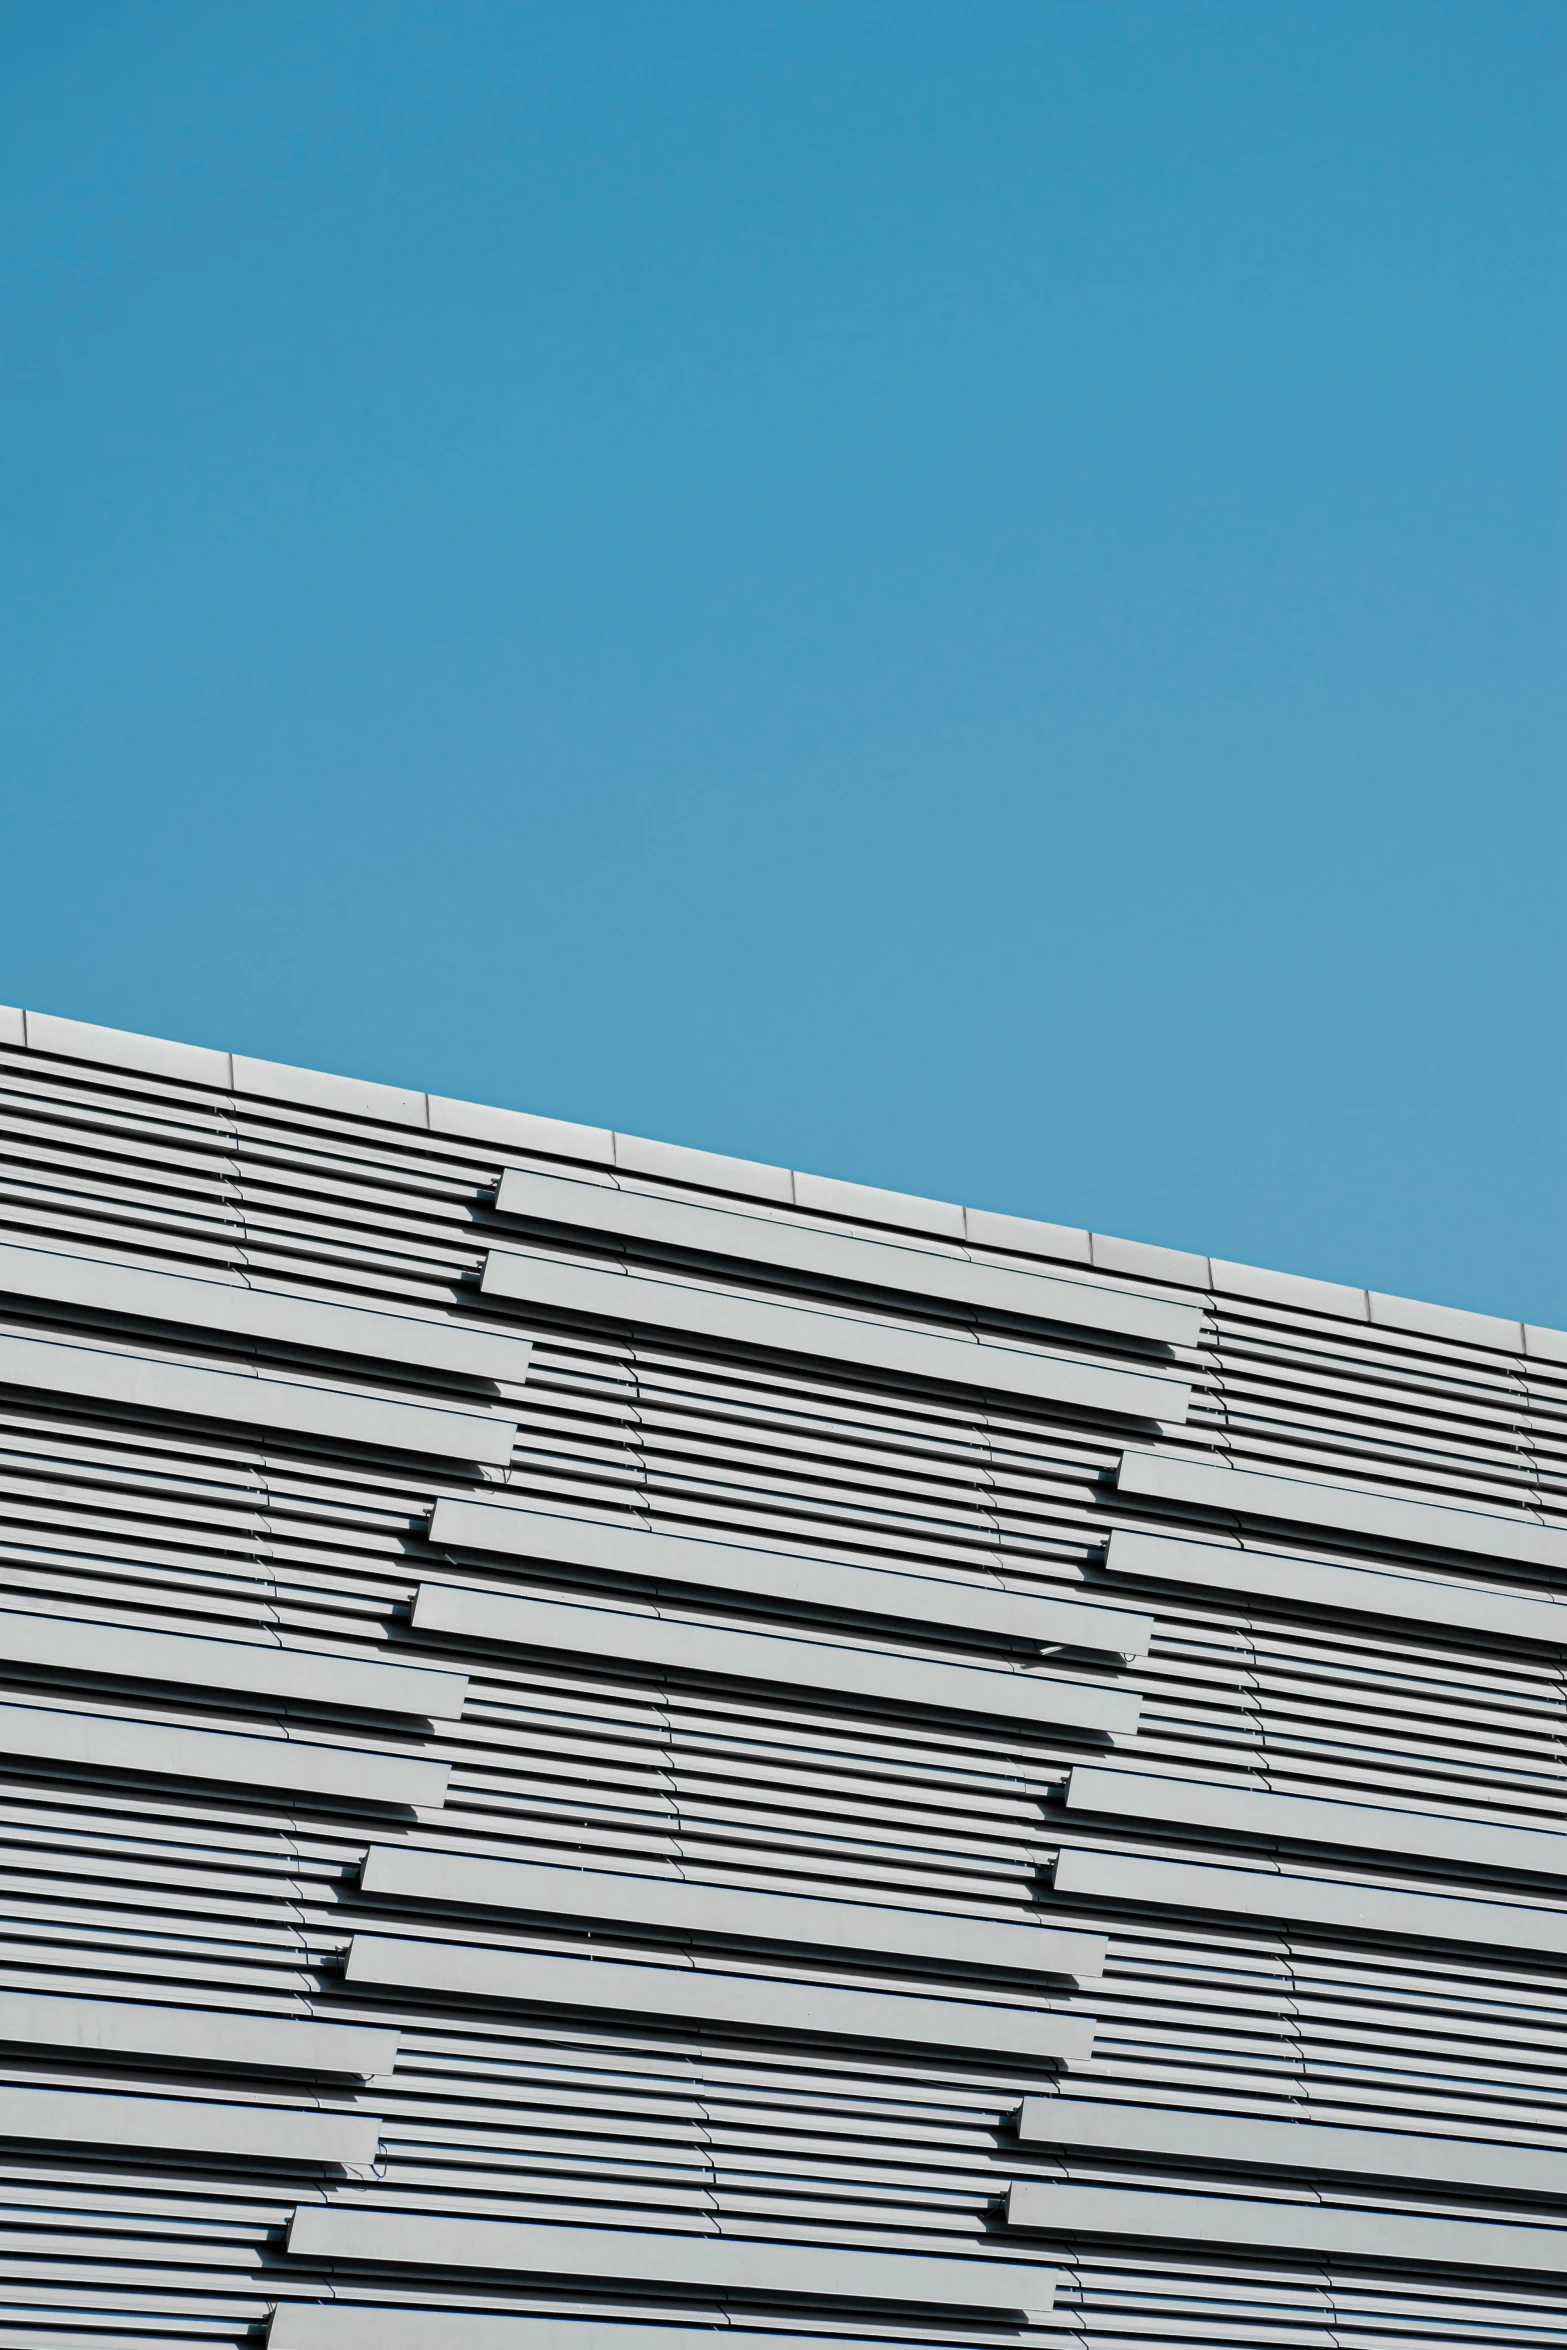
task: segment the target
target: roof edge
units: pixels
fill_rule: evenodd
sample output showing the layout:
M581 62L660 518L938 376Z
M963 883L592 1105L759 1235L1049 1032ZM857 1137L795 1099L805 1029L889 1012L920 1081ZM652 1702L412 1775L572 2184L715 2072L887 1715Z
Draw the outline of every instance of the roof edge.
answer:
M450 1138L795 1208L903 1233L1093 1268L1124 1278L1271 1304L1433 1339L1567 1364L1567 1333L1462 1309L1374 1293L1355 1287L816 1175L532 1114L472 1103L10 1007L0 1007L0 1042L49 1057L142 1074L206 1090L303 1107Z

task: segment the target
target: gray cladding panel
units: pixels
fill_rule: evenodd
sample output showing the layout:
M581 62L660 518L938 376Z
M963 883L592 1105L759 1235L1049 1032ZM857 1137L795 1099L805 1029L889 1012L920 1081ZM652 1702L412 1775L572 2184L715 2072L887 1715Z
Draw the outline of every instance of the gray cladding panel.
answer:
M1447 1631L1560 1646L1567 1642L1567 1606L1555 1599L1524 1597L1483 1587L1465 1589L1426 1578L1340 1566L1262 1551L1153 1535L1120 1528L1111 1535L1105 1562L1107 1572L1184 1587L1249 1595L1293 1607L1357 1614Z
M430 1541L449 1549L527 1559L726 1593L1018 1641L1129 1656L1146 1654L1153 1618L1146 1613L999 1587L986 1581L961 1582L659 1533L487 1502L443 1497L431 1514Z
M455 1719L462 1711L467 1675L413 1664L397 1665L273 1646L138 1629L122 1625L0 1611L0 1669L7 1665L122 1678L429 1719Z
M589 1920L620 1927L784 1944L958 1967L1088 1979L1102 1972L1104 1937L1087 1932L888 1906L871 1906L627 1874L461 1857L401 1846L375 1846L362 1862L361 1885L366 1896Z
M1459 2137L1349 2128L1307 2120L1280 2120L1204 2111L1185 2104L1165 2108L1060 2095L1027 2098L1020 2111L1019 2138L1023 2146L1140 2155L1233 2168L1276 2168L1561 2198L1567 2193L1567 2153L1534 2146L1479 2143Z
M1341 1485L1232 1469L1191 1459L1133 1450L1122 1455L1115 1482L1121 1493L1224 1514L1357 1533L1412 1546L1443 1549L1555 1569L1567 1568L1567 1527L1548 1527L1535 1520L1384 1495Z
M504 1172L496 1199L498 1213L900 1293L1172 1345L1194 1346L1201 1337L1203 1314L1196 1306L813 1227L511 1168Z
M502 1465L510 1460L516 1421L374 1398L291 1380L271 1379L183 1365L111 1349L0 1335L0 1387L11 1386L106 1404L121 1409L211 1420L302 1436L461 1461Z
M669 2326L637 2319L623 2322L534 2314L523 2317L493 2316L468 2310L399 2310L385 2305L309 2304L293 2302L277 2307L267 2335L267 2350L718 2350L713 2325ZM721 2330L721 2350L790 2350L792 2337L724 2325ZM865 2335L835 2336L813 2325L808 2340L812 2350L865 2350Z
M0 1295L45 1301L90 1312L164 1323L251 1340L459 1374L470 1378L521 1383L526 1377L532 1343L509 1333L301 1298L233 1281L198 1279L45 1250L0 1244Z
M1344 2257L1379 2265L1412 2262L1441 2271L1456 2267L1495 2268L1552 2275L1567 2273L1567 2231L1547 2226L1480 2222L1455 2216L1420 2217L1384 2210L1157 2192L1092 2184L1033 2181L1012 2185L1007 2215L1014 2228L1080 2237L1123 2237L1138 2241L1166 2241L1182 2247L1254 2248L1294 2255Z
M591 2013L605 2022L665 2020L750 2032L871 2040L918 2050L945 2048L1033 2062L1081 2063L1091 2054L1095 2020L1066 2011L907 1995L680 1968L512 1951L438 1941L355 1934L344 1973L351 1984L443 1994L454 2001L488 2000L569 2007Z
M1423 1812L1260 1791L1174 1777L1164 1778L1089 1765L1073 1767L1065 1797L1069 1808L1122 1819L1167 1824L1200 1839L1205 1831L1267 1840L1306 1843L1434 1861L1465 1872L1475 1868L1567 1877L1567 1833L1498 1823L1439 1812Z
M1053 2272L1000 2259L926 2258L809 2244L780 2244L721 2235L644 2234L628 2229L541 2226L462 2218L440 2219L341 2205L298 2208L289 2227L288 2252L300 2258L385 2264L415 2264L488 2272L579 2277L775 2297L914 2304L932 2308L1043 2312L1052 2305Z
M1225 1920L1285 1921L1358 1935L1453 1942L1478 1949L1567 1957L1567 1910L1413 1891L1296 1875L1287 1871L1190 1863L1068 1846L1059 1854L1052 1879L1057 1892L1069 1897L1209 1912Z
M391 2070L397 2052L398 2032L297 2018L220 2012L198 2006L147 2005L130 2002L0 1991L0 2045L35 2047L87 2056L140 2057L232 2071L285 2071L366 2079Z
M735 1678L841 1698L1083 1731L1109 1740L1136 1734L1138 1694L1032 1671L989 1670L925 1659L885 1656L868 1649L676 1621L646 1611L612 1610L424 1583L416 1595L412 1619L415 1632L453 1640L518 1645L571 1657L590 1657L687 1675Z
M1503 1326L1232 1269L1211 1296L1206 1262L460 1105L0 1013L0 1663L1 2159L14 2180L6 2342L257 2341L274 2300L273 2350L697 2350L996 2341L1049 2307L1054 2255L1073 2251L1069 2331L1081 2346L1467 2343L1566 2350L1567 1802L1561 1567L1567 1563L1567 1346ZM1126 1733L1140 1692L1138 1742L1085 1763L1084 1737ZM646 1188L562 1180L584 1161ZM1012 2135L1025 2096L1043 2135Z
M444 1763L281 1737L218 1732L46 1708L0 1705L0 1755L76 1770L145 1774L341 1800L348 1803L407 1808L438 1807L444 1800L449 1767Z
M98 2146L185 2157L191 2155L331 2168L368 2167L375 2159L382 2122L376 2116L223 2101L108 2095L51 2088L0 2086L0 2139L34 2144Z
M731 1347L758 1348L871 1369L898 1377L1063 1404L1078 1410L1177 1424L1187 1417L1191 1388L1178 1380L1105 1368L1076 1359L910 1330L865 1318L738 1297L719 1290L493 1249L485 1260L481 1292L488 1298L700 1336Z

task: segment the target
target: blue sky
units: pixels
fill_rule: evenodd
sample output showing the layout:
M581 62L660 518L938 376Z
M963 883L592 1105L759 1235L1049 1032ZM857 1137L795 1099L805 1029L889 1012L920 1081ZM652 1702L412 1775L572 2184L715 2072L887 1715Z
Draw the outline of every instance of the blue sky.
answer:
M12 0L0 25L3 1000L1564 1325L1563 444L1567 18L1556 0L786 0L250 4Z

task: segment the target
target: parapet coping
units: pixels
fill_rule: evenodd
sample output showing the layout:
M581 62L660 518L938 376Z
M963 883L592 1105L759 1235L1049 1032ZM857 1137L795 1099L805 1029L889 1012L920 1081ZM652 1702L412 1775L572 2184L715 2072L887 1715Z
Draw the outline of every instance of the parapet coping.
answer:
M10 1007L0 1007L0 1045L246 1097L289 1105L755 1201L911 1235L1087 1267L1113 1276L1248 1300L1553 1363L1567 1363L1567 1333L1538 1326L997 1212L938 1201L523 1112L481 1105Z

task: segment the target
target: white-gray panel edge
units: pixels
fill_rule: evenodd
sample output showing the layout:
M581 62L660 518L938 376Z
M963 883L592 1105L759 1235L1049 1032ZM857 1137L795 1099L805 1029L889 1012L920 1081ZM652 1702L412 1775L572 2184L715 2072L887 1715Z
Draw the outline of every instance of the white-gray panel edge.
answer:
M139 1410L202 1418L466 1462L503 1465L510 1461L517 1422L351 1394L306 1383L184 1365L109 1349L0 1335L0 1383Z
M0 1704L0 1755L83 1768L183 1778L413 1809L438 1808L444 1800L449 1768L446 1763L373 1751L331 1746L294 1738L213 1731L55 1709Z
M1217 2113L1197 2108L1186 2100L1161 2108L1124 2101L1038 2094L1025 2099L1018 2116L1018 2138L1024 2146L1148 2156L1242 2168L1280 2168L1455 2188L1564 2197L1567 2193L1567 2152L1550 2148L1294 2120Z
M887 2253L714 2233L701 2235L551 2225L476 2218L440 2218L341 2204L295 2208L286 2246L291 2257L584 2277L799 2298L825 2298L1013 2311L1049 2308L1054 2273L998 2259Z
M1065 1845L1054 1868L1054 1889L1066 1897L1212 1912L1227 1919L1256 1918L1401 1939L1449 1941L1482 1950L1505 1949L1538 1956L1567 1958L1567 1912L1467 1897L1298 1876L1281 1869L1171 1860Z
M1091 2053L1096 2019L1062 2008L1007 2006L700 1971L696 1968L631 1964L603 1957L578 1958L356 1932L345 1963L345 1979L350 1985L421 1990L460 1999L484 1999L519 2004L571 2007L595 2013L607 2022L648 2019L892 2043L911 2050L943 2048L1064 2065L1084 2062Z
M1086 1981L1101 1975L1106 1937L1086 1930L732 1888L688 1880L441 1854L411 1846L371 1846L359 1871L362 1891L371 1898L405 1899L529 1914L581 1917L617 1926L753 1940Z
M50 2088L0 2086L0 2138L42 2143L85 2144L195 2156L208 2154L328 2167L367 2167L375 2160L382 2124L380 2117L350 2112L325 2112L312 2107L265 2106L226 2101L175 2099L153 2095L124 2096Z
M1051 2181L1026 2181L1012 2183L1007 2208L1008 2224L1019 2229L1173 2242L1183 2248L1207 2245L1319 2256L1344 2256L1373 2262L1429 2264L1434 2267L1487 2267L1553 2274L1567 2273L1567 2230L1298 2202L1255 2200Z
M566 1604L545 1599L422 1583L416 1592L411 1621L416 1634L512 1646L692 1675L748 1680L845 1699L950 1712L1045 1727L1070 1728L1114 1740L1135 1736L1140 1704L1138 1693L1026 1670L988 1669L760 1632L681 1622L647 1612Z
M65 1252L0 1242L0 1293L209 1331L497 1381L524 1382L532 1342L504 1329L471 1328L449 1321L423 1319L232 1282L153 1270Z
M1200 1307L855 1235L513 1167L504 1171L497 1193L496 1212L873 1287L1171 1345L1195 1346L1201 1336L1203 1315Z
M1179 1424L1187 1417L1191 1387L1180 1381L962 1338L932 1335L830 1312L753 1300L634 1274L491 1249L485 1260L482 1294L557 1312L576 1313L709 1338L722 1343L862 1366L909 1378L1057 1403L1120 1417Z
M1556 1568L1567 1567L1567 1528L1548 1527L1531 1520L1393 1497L1329 1483L1239 1470L1133 1448L1123 1453L1116 1475L1117 1490L1129 1495L1268 1520L1366 1534L1373 1537Z
M391 2070L400 2037L396 2029L224 2011L195 2005L166 2005L0 1990L0 2044L44 2047L83 2054L145 2055L193 2065L337 2075L363 2080Z
M1299 1606L1370 1615L1440 1628L1559 1645L1567 1643L1567 1605L1550 1598L1525 1597L1481 1587L1467 1589L1399 1573L1330 1564L1269 1552L1201 1542L1122 1528L1112 1532L1105 1559L1105 1572L1194 1588L1236 1592Z
M1492 1822L1448 1813L1418 1811L1226 1786L1219 1783L1083 1765L1073 1767L1065 1794L1069 1809L1166 1824L1200 1835L1205 1830L1261 1838L1403 1855L1464 1868L1474 1867L1567 1877L1567 1833Z
M433 1720L460 1717L468 1679L464 1673L418 1664L396 1664L250 1642L242 1642L10 1610L0 1612L0 1668L15 1665L234 1692Z
M268 2350L797 2350L868 2350L865 2335L835 2336L814 2327L806 2337L738 2328L716 2315L710 2324L675 2325L548 2315L494 2316L473 2310L412 2309L362 2303L277 2303L266 2339Z
M750 1548L494 1503L444 1497L435 1502L428 1538L436 1546L547 1562L902 1621L1129 1657L1146 1654L1154 1619L1150 1613L1000 1588L983 1580L945 1581L872 1565L846 1564L797 1554Z

